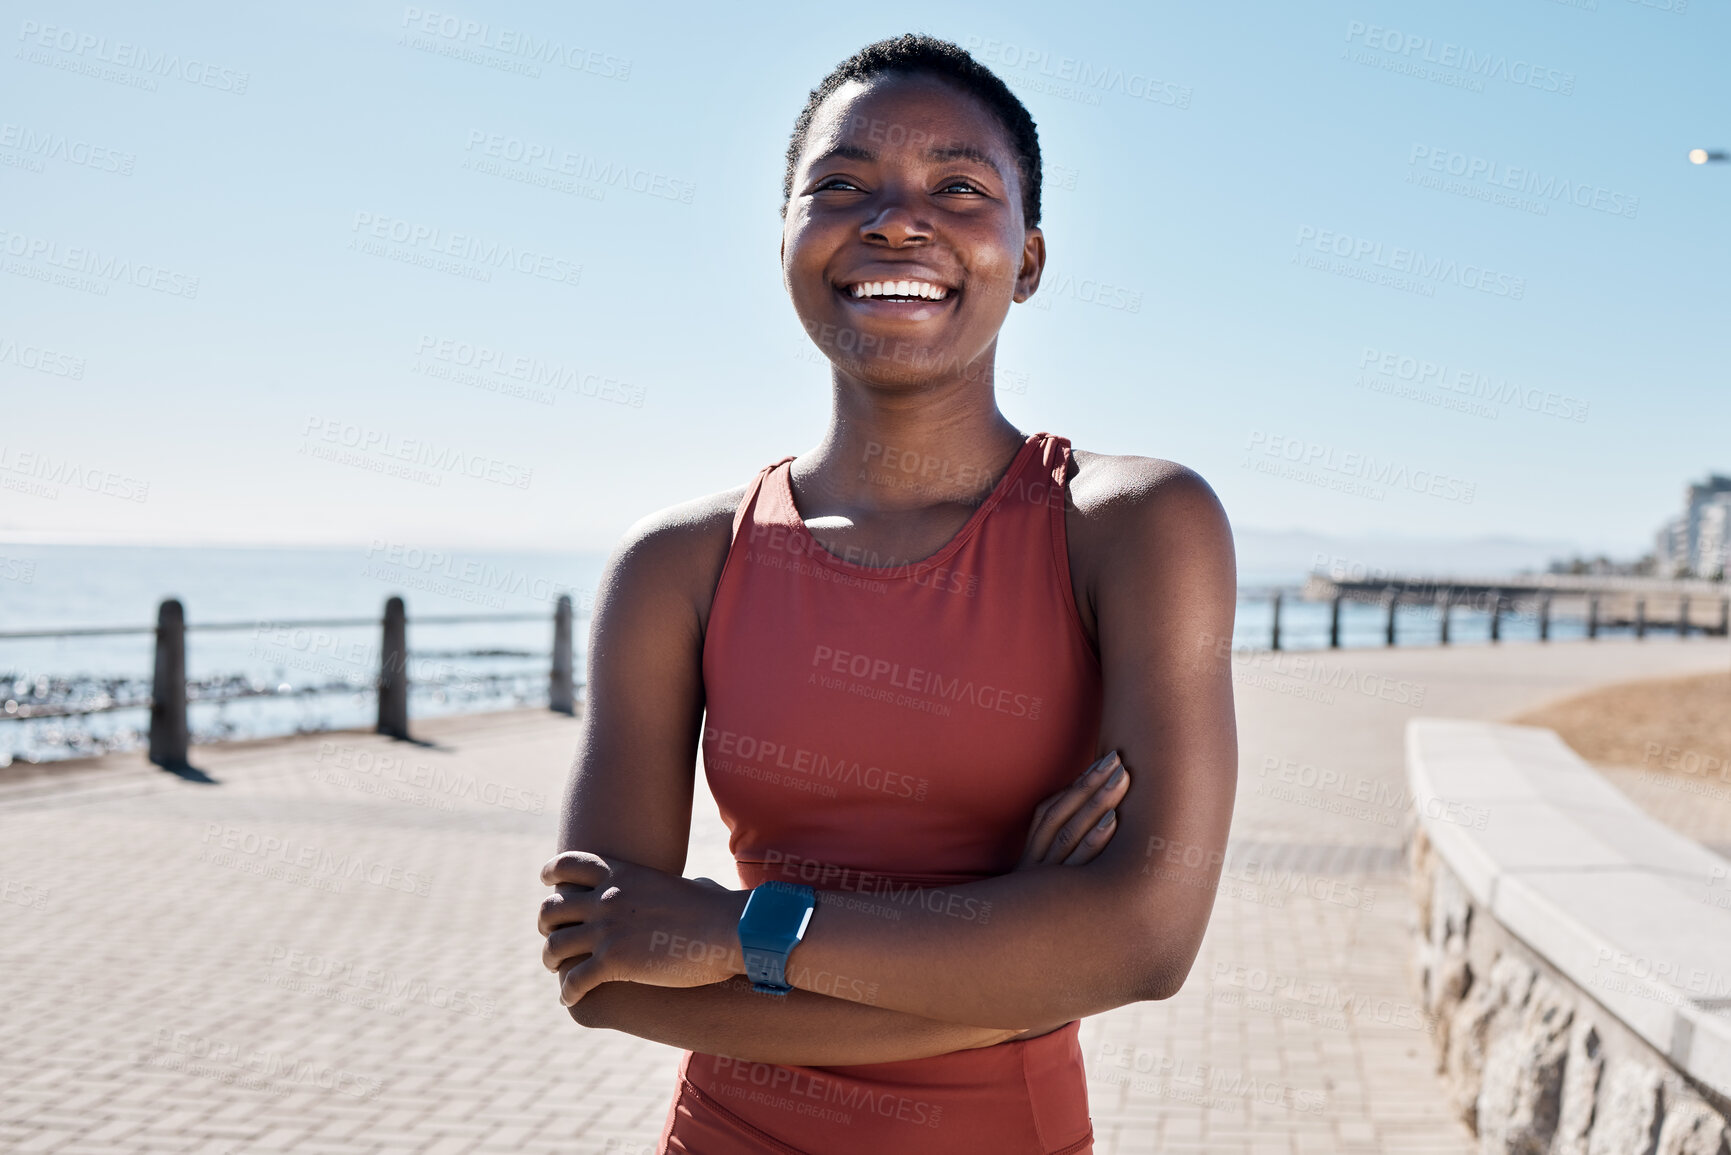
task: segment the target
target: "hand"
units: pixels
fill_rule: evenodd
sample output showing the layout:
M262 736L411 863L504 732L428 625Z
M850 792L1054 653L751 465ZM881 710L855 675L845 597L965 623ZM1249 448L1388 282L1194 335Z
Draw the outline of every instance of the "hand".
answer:
M735 930L748 892L729 890L708 879L690 880L637 864L578 851L566 851L542 867L541 880L556 889L541 905L537 928L546 938L542 962L560 977L561 1002L569 1008L600 983L622 980L663 987L692 987L716 984L744 971Z
M1116 807L1128 790L1128 773L1115 749L1091 765L1074 783L1043 801L1035 810L1025 848L1016 870L1056 864L1082 865L1093 860L1109 842L1116 830Z

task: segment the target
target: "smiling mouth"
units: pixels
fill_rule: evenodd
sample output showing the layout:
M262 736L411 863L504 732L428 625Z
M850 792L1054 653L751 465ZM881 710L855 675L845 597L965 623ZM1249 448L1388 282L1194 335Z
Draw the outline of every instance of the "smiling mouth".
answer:
M924 280L906 279L900 280L869 281L840 286L840 291L854 300L873 300L895 302L930 302L943 301L954 295L955 290Z

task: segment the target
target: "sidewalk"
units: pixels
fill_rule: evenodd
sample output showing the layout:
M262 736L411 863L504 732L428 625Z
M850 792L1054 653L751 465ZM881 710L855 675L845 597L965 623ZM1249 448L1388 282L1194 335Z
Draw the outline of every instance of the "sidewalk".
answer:
M541 711L424 721L415 728L429 748L347 733L196 750L194 761L221 784L194 785L145 766L137 755L104 758L100 773L0 787L0 967L8 1000L0 1026L0 1150L23 1152L651 1152L672 1089L676 1052L623 1035L578 1029L557 1005L532 924L577 724ZM1403 725L1418 713L1497 718L1593 684L1723 667L1726 646L1697 640L1252 656L1237 663L1242 766L1233 846L1210 932L1184 991L1170 1001L1132 1005L1083 1025L1100 1153L1469 1151L1469 1135L1447 1112L1407 973L1409 906L1401 851ZM701 797L688 872L733 881L718 817Z

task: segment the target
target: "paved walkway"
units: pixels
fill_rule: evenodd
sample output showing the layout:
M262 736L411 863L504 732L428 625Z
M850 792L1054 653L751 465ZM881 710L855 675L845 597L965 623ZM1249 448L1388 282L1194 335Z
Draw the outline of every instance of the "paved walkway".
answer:
M0 787L0 1148L10 1152L650 1152L671 1092L675 1052L625 1036L576 1028L557 1007L532 924L575 723L542 712L422 722L423 748L360 735L316 736L198 751L197 760L221 785L190 784L118 755L91 772ZM1647 642L1249 656L1236 665L1243 760L1233 850L1210 932L1186 988L1175 998L1104 1014L1083 1024L1100 1152L1467 1152L1469 1136L1446 1111L1406 969L1409 910L1401 858L1402 727L1418 713L1497 718L1597 683L1723 667L1722 643ZM703 798L689 873L730 877L719 821Z

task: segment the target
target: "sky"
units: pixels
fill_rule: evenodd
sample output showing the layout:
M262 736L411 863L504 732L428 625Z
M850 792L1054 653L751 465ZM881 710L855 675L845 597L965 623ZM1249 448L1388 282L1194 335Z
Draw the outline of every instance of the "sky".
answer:
M380 540L498 549L604 549L645 513L746 482L760 466L817 444L828 414L827 364L805 338L782 289L777 257L783 150L804 96L834 64L869 41L911 30L955 40L1004 77L1036 118L1045 159L1046 285L1008 318L1000 344L999 405L1021 430L1059 432L1084 449L1176 459L1207 477L1240 530L1452 540L1536 538L1629 557L1644 551L1692 478L1731 468L1726 309L1731 164L1690 165L1688 150L1731 146L1731 16L1703 0L1450 0L1050 6L1005 2L806 9L777 5L306 2L290 5L35 3L0 7L0 541L359 545Z

